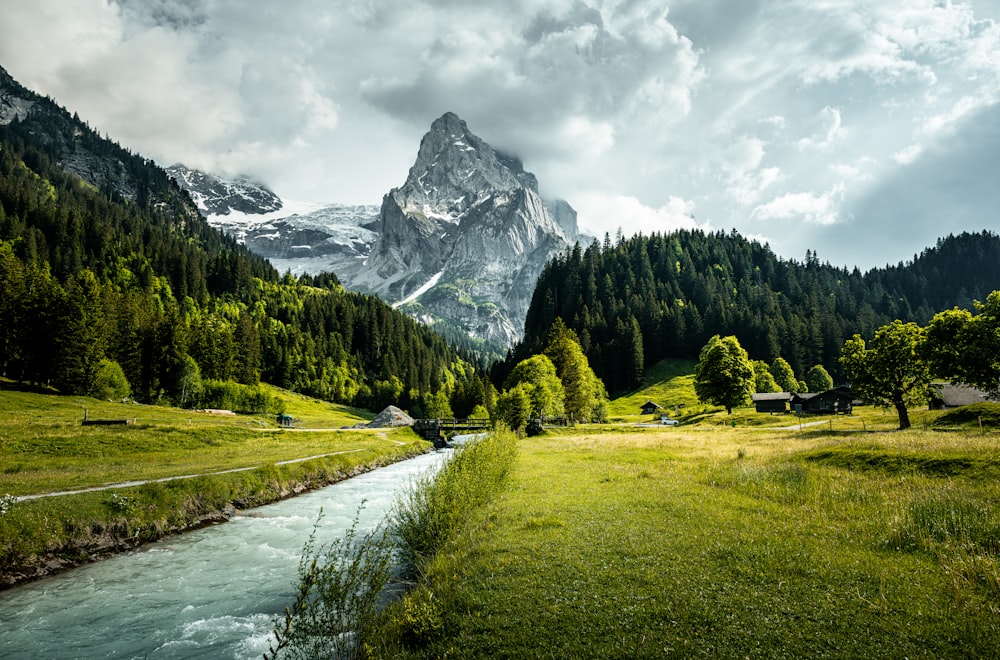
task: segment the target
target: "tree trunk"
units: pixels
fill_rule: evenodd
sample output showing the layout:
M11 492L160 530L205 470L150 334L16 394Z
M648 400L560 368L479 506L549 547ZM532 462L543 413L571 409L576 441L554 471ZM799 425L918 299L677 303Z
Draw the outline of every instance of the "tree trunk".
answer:
M903 430L907 429L911 426L906 405L901 401L895 401L894 405L898 414L899 420L899 430Z

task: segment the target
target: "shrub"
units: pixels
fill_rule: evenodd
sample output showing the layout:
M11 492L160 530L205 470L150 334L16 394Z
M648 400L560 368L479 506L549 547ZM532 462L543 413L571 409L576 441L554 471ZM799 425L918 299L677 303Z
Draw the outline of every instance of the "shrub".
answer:
M90 393L95 398L104 400L119 401L128 398L131 394L131 388L122 368L117 362L105 359L101 361L92 383Z
M325 545L317 546L315 540L316 530L322 517L322 512L306 545L298 566L299 582L295 603L285 610L284 620L275 620L274 633L276 644L271 645L264 658L352 658L363 657L363 647L358 643L376 617L380 595L390 580L392 554L389 540L380 526L364 534L359 534L357 517L345 536Z
M422 563L435 554L455 531L468 520L472 512L494 497L504 486L516 456L516 436L509 430L502 428L455 450L455 454L435 475L421 477L415 484L413 489L397 503L390 517L390 528L399 545L405 572L414 573L418 571Z
M8 494L0 496L0 516L4 515L13 509L17 502L17 498L15 496Z

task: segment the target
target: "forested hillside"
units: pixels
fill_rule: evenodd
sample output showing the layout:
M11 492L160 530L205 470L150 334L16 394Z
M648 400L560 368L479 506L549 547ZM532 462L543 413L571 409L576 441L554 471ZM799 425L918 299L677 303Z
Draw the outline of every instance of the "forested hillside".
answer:
M752 358L769 362L778 357L784 357L800 375L814 365L823 364L837 379L842 373L837 360L845 340L856 333L869 337L876 328L894 319L927 323L935 312L955 306L967 307L1000 286L1000 237L990 232L944 238L908 263L864 273L823 264L809 251L804 263L780 259L766 246L734 233L679 232L592 243L586 250L579 246L549 263L541 275L526 320L525 339L494 372L494 381L502 381L510 367L539 349L554 318L561 317L577 334L593 368L614 394L630 390L638 384L644 367L667 357L694 359L711 335L735 335Z
M415 409L451 404L468 409L484 399L487 383L442 338L374 298L345 292L333 276L295 278L280 275L266 262L207 224L188 198L158 166L102 138L52 102L17 88L32 107L0 127L0 375L20 382L50 386L64 392L92 393L96 373L111 361L121 367L135 398L193 405L202 379L254 384L261 380L335 401L375 409L391 403ZM11 80L0 80L10 92Z

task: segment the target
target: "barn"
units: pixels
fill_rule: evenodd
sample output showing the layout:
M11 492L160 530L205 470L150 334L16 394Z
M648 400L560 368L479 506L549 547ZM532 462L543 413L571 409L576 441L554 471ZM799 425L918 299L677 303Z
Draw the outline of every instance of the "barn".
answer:
M786 413L789 411L788 404L792 397L791 393L785 392L780 392L776 393L757 393L752 395L752 400L757 413Z

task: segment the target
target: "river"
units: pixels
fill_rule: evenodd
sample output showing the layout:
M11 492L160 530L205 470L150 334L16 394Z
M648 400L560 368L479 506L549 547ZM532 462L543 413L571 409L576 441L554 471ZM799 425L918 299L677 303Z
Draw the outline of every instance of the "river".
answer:
M122 658L260 658L272 640L273 621L294 600L299 556L322 508L323 516L316 538L322 544L341 536L358 516L359 531L369 530L382 521L399 494L411 485L415 477L440 465L449 452L443 450L394 464L288 500L242 512L228 522L172 537L133 552L0 592L0 658Z

